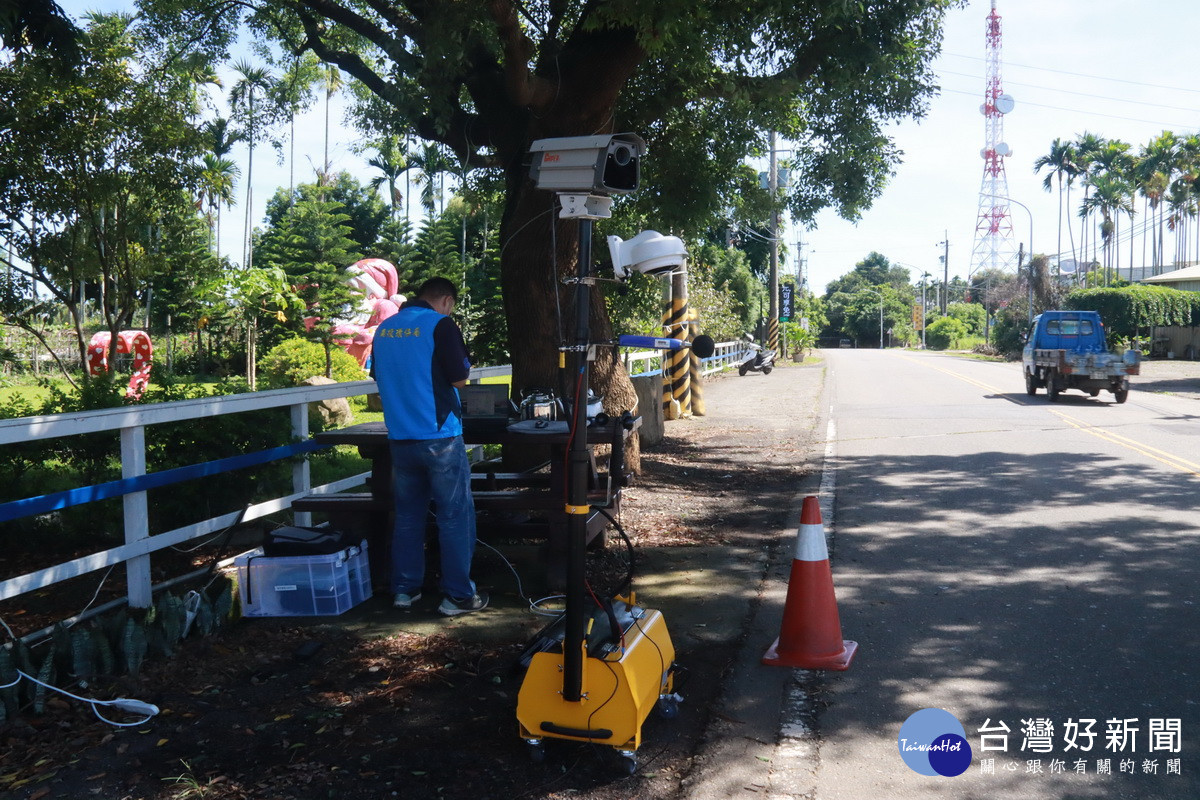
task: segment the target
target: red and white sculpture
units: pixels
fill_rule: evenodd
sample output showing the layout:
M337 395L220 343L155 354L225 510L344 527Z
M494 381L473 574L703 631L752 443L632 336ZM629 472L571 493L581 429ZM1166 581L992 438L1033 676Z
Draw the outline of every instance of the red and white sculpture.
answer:
M377 258L367 258L357 262L347 269L349 285L363 295L352 317L345 319L339 319L333 330L337 343L342 346L364 366L369 359L374 332L379 323L398 312L399 308L406 302L405 296L398 293L398 275L395 266L385 260Z
M150 338L145 332L138 330L120 331L117 336L116 352L133 355L133 369L125 396L134 399L140 399L147 385L152 364L152 346ZM108 331L102 331L95 334L90 340L87 353L89 374L96 376L109 372L108 356L112 337Z

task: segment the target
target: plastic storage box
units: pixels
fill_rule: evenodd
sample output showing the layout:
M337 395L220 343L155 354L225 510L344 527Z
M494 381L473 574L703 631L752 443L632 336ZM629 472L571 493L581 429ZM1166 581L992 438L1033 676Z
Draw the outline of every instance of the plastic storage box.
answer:
M372 595L366 541L359 545L331 554L301 556L265 557L261 548L240 555L235 560L243 617L278 617L340 615Z

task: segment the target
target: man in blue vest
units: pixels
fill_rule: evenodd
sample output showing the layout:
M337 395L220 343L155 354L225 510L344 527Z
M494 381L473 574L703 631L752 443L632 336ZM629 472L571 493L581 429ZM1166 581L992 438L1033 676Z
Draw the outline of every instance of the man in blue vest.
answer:
M377 380L393 462L393 490L395 501L395 523L392 546L392 587L395 608L409 609L420 599L425 573L425 531L430 502L434 501L441 554L441 614L452 616L480 610L488 606L488 593L477 590L469 574L476 541L475 513L470 485L470 469L462 436L461 406L457 388L466 385L471 365L461 331L450 317L458 298L457 286L441 277L428 280L418 290L417 297L377 327L373 341L373 374Z

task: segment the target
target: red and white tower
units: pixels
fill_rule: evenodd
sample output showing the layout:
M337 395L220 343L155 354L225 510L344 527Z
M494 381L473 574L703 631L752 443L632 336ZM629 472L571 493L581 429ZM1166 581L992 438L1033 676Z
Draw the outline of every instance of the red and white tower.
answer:
M979 198L978 213L970 270L972 274L982 269L992 268L1015 271L1017 267L1017 247L1014 240L1004 160L1012 154L1011 148L1003 141L1003 117L1014 108L1014 99L1003 91L1001 81L1001 53L1002 45L1001 18L996 9L996 0L992 0L986 28L986 84L984 101L980 109L985 118L986 141L981 153L985 165Z

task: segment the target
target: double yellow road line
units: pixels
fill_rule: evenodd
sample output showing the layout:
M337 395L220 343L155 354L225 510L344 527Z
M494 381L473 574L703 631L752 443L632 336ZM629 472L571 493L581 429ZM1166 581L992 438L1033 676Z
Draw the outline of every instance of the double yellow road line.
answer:
M1061 411L1051 408L1045 409L1064 421L1067 425L1108 442L1130 450L1179 471L1195 476L1200 478L1200 464L1106 429L1097 427ZM956 378L962 381L996 394L1004 394L1001 390L976 379L967 377L951 370L929 363L928 359L902 356L914 362ZM1023 397L1016 400L1020 405L1033 405Z
M1191 461L1105 429L1099 428L1091 425L1060 411L1049 409L1051 413L1060 418L1070 426L1101 439L1133 451L1151 459L1185 473L1200 477L1200 464Z

